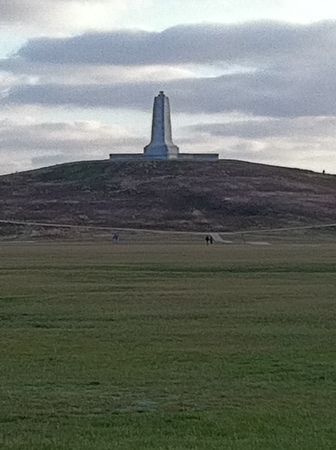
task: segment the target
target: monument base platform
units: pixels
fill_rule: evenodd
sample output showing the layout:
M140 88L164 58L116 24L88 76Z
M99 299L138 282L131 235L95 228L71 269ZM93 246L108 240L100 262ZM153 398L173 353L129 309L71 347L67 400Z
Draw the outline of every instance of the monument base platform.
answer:
M146 155L142 153L129 154L125 153L116 153L108 155L111 162L126 161L144 161L149 160L153 161L166 160L189 160L196 161L194 160L205 161L219 161L219 154L215 153L179 153L174 157L168 157L168 154L166 157L161 154L157 155L153 154L154 155Z

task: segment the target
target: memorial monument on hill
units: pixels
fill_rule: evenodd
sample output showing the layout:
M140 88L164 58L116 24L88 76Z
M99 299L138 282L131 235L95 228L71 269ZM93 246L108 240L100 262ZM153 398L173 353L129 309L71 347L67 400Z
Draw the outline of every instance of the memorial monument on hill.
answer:
M151 142L144 149L144 157L151 159L175 159L178 157L179 149L172 141L172 135L169 98L161 90L159 94L154 100L152 122Z
M126 153L118 153L110 154L110 158L111 162L119 161L132 160L206 160L213 161L219 158L218 154L212 153L179 153L179 147L174 144L172 138L171 118L169 98L165 95L163 91L160 91L159 95L154 98L151 139L150 143L144 147L144 153L142 154L137 153L133 154Z

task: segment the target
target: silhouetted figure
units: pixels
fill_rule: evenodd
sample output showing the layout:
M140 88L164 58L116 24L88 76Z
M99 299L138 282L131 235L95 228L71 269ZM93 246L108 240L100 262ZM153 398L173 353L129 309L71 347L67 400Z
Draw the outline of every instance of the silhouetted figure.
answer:
M209 239L210 241L211 246L212 245L214 241L212 235L210 235Z
M208 235L205 237L206 245L210 245L209 244L210 239Z
M322 174L324 175L325 174L325 170L323 170Z
M113 236L113 242L117 244L119 243L119 236L116 232Z

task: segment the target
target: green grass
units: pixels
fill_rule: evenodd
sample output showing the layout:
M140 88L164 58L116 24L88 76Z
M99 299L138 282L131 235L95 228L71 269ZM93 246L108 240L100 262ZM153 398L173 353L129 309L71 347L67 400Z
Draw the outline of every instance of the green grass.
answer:
M186 245L2 244L0 250L0 449L59 450L152 449L243 449L335 449L336 438L336 246L207 246L200 244Z

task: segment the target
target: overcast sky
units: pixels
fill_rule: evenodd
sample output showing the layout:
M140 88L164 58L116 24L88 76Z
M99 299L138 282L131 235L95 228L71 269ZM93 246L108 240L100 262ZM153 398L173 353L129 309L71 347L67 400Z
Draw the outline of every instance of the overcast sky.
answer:
M172 113L173 139L182 152L218 152L221 157L336 173L336 2L332 0L160 0L0 0L0 145L1 159L0 174L30 169L64 162L88 159L107 159L112 152L141 152L150 139L151 115L153 98L162 89L170 98Z

